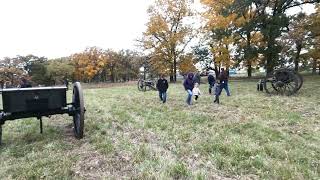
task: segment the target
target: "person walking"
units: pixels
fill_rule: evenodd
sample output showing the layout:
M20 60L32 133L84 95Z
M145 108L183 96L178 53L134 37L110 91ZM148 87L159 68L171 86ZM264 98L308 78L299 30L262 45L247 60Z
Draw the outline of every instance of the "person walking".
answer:
M186 102L187 102L188 105L191 105L192 97L193 94L192 91L194 87L194 83L193 78L194 77L193 73L189 73L183 84L186 91L188 93Z
M214 74L212 70L210 70L209 73L208 78L209 90L209 94L212 94L212 89L214 86L216 82L215 77L214 79Z
M160 100L164 103L166 103L167 95L167 90L169 86L168 87L168 83L164 76L165 75L161 75L159 80L158 81L156 86L158 90L159 94L159 96Z
M227 94L227 96L230 96L230 93L228 85L228 78L229 78L227 73L224 68L221 68L221 71L218 78L220 82L220 89L222 92L222 89L226 89L225 90Z
M218 82L215 86L215 96L214 103L220 104L218 103L220 103L219 98L220 94L221 96L221 91L222 91L220 87L221 87L221 84L219 83Z
M195 101L197 101L201 93L200 89L199 88L199 84L197 83L195 83L194 87L192 91L192 92L195 97Z

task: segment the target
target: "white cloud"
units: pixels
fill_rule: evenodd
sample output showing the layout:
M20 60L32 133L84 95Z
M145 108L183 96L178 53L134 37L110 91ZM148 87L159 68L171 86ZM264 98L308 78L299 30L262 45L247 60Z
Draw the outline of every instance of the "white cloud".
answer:
M134 48L135 38L138 38L145 29L145 25L147 21L147 16L146 11L151 0L53 0L0 0L0 57L31 54L52 58L71 55L70 54L81 51L86 47L91 46L98 46L106 49L111 48L118 50L125 48Z

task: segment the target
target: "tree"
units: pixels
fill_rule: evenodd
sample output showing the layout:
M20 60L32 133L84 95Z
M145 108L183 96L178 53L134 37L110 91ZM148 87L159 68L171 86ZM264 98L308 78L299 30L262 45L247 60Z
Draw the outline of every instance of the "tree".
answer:
M29 74L31 77L31 79L34 83L44 85L52 85L51 80L46 76L47 72L46 65L47 67L47 63L45 62L33 62L29 72Z
M290 18L286 13L288 9L305 4L313 4L320 1L318 0L282 0L262 1L258 1L254 0L253 2L257 10L258 16L258 26L260 30L263 35L265 43L266 43L266 47L263 51L267 73L270 73L279 63L279 54L282 49L278 42L279 37L284 33L287 32Z
M38 73L37 71L39 70L39 66L44 63L48 60L46 57L40 57L30 54L31 55L23 56L18 55L16 58L18 60L22 63L23 66L25 71L31 76Z
M207 71L211 69L212 68L211 66L213 62L212 55L208 47L202 45L198 45L198 46L193 47L193 52L195 57L194 58L196 63L199 63L202 69Z
M119 55L114 51L109 49L108 51L107 49L107 56L109 60L108 64L104 67L106 68L105 71L110 77L111 82L116 82L117 80L117 68L119 59Z
M57 59L49 60L46 66L46 73L45 75L48 79L48 81L52 82L55 84L63 84L64 79L68 79L69 80L73 79L73 76L75 72L75 69L73 65L71 60L68 58L61 58Z
M48 80L45 74L46 74L46 66L47 58L45 57L39 57L34 55L20 56L19 55L13 58L5 58L1 66L2 75L4 75L1 77L7 77L3 79L9 80L7 79L9 78L12 84L17 85L23 75L26 78L31 78L32 81L37 84L47 84Z
M9 82L13 85L18 85L20 80L21 76L26 75L27 75L23 69L22 62L16 58L12 58L6 57L0 61L0 80L2 83Z
M207 32L213 41L213 46L216 50L216 56L225 55L226 57L226 49L236 46L240 51L240 60L244 60L248 68L248 76L251 76L251 70L252 60L264 57L264 63L268 73L272 71L274 67L280 64L279 55L282 49L279 42L281 36L288 31L288 28L291 17L286 14L287 10L293 7L319 2L319 0L272 0L268 1L262 0L229 0L225 1L221 0L203 0L200 2L206 6L206 11L203 16L207 21ZM229 41L225 39L228 39L234 42L231 46L225 43ZM258 44L251 43L253 39L257 39ZM228 58L221 58L226 60ZM263 56L260 55L261 52Z
M105 66L107 64L108 60L106 52L102 49L97 47L91 47L86 49L85 50L85 51L81 53L77 53L71 56L71 60L73 61L75 68L75 77L78 81L79 80L90 82L93 78L95 76L101 72Z
M309 20L309 24L308 29L311 31L310 38L312 38L311 47L311 49L308 54L309 57L312 61L312 69L313 74L316 74L317 65L319 70L319 76L320 74L320 8L319 4L316 8L316 12L310 16Z
M206 35L207 42L210 47L211 54L213 55L214 69L217 76L220 72L221 66L226 66L227 70L233 64L232 49L235 40L234 31L234 22L237 16L236 14L231 11L232 9L230 8L233 2L232 0L226 0L228 1L220 0L202 0L201 3L206 6L206 11L202 15L206 22L204 29Z
M179 66L178 66L180 73L185 75L186 74L189 72L195 72L197 70L194 65L195 62L193 54L190 53L190 54L185 55L181 57L180 58Z
M317 5L316 8L316 12L311 15L310 14L309 23L308 30L312 31L311 32L311 37L316 38L316 40L319 40L320 36L320 5ZM317 45L319 45L320 41L316 41L318 42Z
M234 26L235 38L235 43L237 50L237 57L239 65L242 61L247 68L247 74L249 78L252 76L252 67L258 65L261 58L259 51L265 45L262 41L263 36L257 27L257 23L258 15L257 10L253 2L249 0L244 1L242 0L235 0L231 6L232 11L230 12L237 14L237 15L233 22Z
M281 37L279 43L283 49L282 48L281 55L283 60L282 64L289 63L293 63L295 71L299 71L299 67L301 52L303 48L307 48L307 46L310 42L310 38L308 38L309 32L305 27L307 26L307 16L301 13L296 16L292 18L288 27L289 31Z
M141 63L139 55L135 52L128 50L120 50L117 54L118 60L117 73L120 79L125 82L130 80L133 78L137 78L139 73L139 68L141 67Z
M168 65L170 69L170 81L176 81L177 66L181 56L183 56L188 45L193 37L193 30L191 26L186 23L188 18L193 15L193 13L190 7L191 1L187 0L156 0L154 4L148 8L149 21L147 24L147 30L143 33L143 37L141 41L144 49L149 51L153 57L153 64L165 64L166 68Z

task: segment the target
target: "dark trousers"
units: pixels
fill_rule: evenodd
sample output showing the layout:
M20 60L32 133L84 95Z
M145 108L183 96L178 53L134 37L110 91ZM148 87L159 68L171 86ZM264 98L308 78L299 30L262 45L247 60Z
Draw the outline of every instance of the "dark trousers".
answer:
M209 84L209 94L212 94L212 88L215 86L210 84Z
M215 96L214 103L219 103L217 104L221 103L219 101L219 97L221 93L222 90L221 85L222 84L216 84L215 89Z
M229 90L228 83L223 83L219 84L216 88L216 92L215 95L216 95L220 96L223 89L225 89L225 90L227 94L227 96L230 96L230 91Z

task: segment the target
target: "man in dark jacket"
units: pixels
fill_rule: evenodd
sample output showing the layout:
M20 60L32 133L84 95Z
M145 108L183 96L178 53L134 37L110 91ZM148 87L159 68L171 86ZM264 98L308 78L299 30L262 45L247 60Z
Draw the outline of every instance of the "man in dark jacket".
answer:
M184 84L184 87L188 94L187 99L186 101L188 105L191 105L192 96L192 94L193 96L192 91L194 87L194 83L193 78L194 77L193 73L189 73L187 76L187 78L185 80L183 86Z
M164 103L166 102L167 95L168 83L166 79L165 80L164 75L161 75L159 80L158 81L156 86L159 92L159 96L161 101Z
M219 74L220 86L221 92L224 88L227 94L227 96L230 96L230 93L228 85L228 75L226 71L225 72L224 68L221 68L221 73Z
M212 88L214 87L215 83L216 80L215 80L213 71L211 70L209 73L208 77L209 89L209 94L212 94Z
M224 68L221 68L221 71L217 79L219 80L216 86L215 94L215 98L214 103L218 103L219 105L219 96L221 95L222 89L226 89L225 90L227 94L227 96L230 96L230 92L228 86L228 75L226 71L225 72Z

